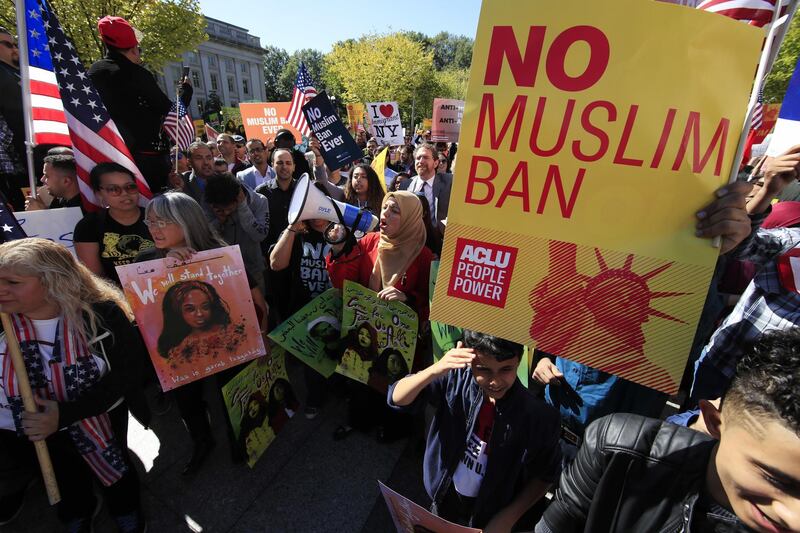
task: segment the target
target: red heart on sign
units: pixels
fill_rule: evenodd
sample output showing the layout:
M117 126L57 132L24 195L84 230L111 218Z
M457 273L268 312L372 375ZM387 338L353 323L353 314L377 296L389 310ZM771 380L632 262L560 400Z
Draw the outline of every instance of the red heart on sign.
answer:
M383 115L388 118L390 118L393 114L394 110L392 105L390 104L380 105L379 109L382 115Z

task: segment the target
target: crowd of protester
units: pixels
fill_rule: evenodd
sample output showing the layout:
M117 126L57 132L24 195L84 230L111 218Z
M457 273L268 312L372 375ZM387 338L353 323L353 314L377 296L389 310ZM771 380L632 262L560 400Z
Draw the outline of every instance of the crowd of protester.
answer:
M103 499L121 532L145 531L147 511L141 507L139 478L126 446L128 413L146 426L174 404L193 446L181 474L192 477L216 449L211 425L225 425L232 463L244 462L246 453L227 420L210 420L207 402L221 402L221 388L239 369L233 368L162 394L155 381L148 355L119 287L115 266L165 257L187 260L200 251L238 244L263 335L327 289L352 280L376 292L382 300L403 302L417 312L419 337L411 368L399 369L386 398L354 380L326 378L302 363L304 416L316 418L333 389L343 384L349 410L331 437L344 440L354 431L375 431L376 440L426 439L423 479L434 514L491 533L517 531L800 531L800 294L786 282L786 258L800 243L800 203L788 200L772 204L798 177L800 147L753 163L745 179L718 189L715 199L697 212L697 237L721 239L721 253L679 395L674 398L553 354L534 351L529 388L516 379L524 347L478 331L465 331L457 346L433 363L428 319L430 266L442 251L458 144L428 142L424 133L388 150L386 165L396 173L385 191L371 163L379 155L378 142L363 131L353 133L364 158L337 170L326 167L316 138L304 142L285 129L267 141L226 134L193 142L185 151L168 147L159 126L171 103L141 64L137 38L128 25L108 16L98 28L109 53L88 71L155 196L143 208L134 173L117 163L101 163L91 170L89 185L105 208L86 212L73 231L77 259L64 248L43 239L21 239L0 245L0 310L9 313L25 353L32 387L39 392L39 413L24 413L4 340L0 361L0 526L15 520L37 469L32 442L47 440L63 496L56 513L68 532L90 531L95 501L92 484L103 486ZM17 211L84 206L74 154L68 147L50 147L42 155L40 186L27 194L21 110L12 92L19 92L18 53L13 35L0 28L0 190ZM342 228L317 218L288 223L289 204L299 179L306 174L324 195L372 213L380 220L372 233L344 232L344 239L329 238ZM188 284L165 295L164 310L180 319L181 302L194 297L213 307L217 296L200 284ZM91 376L75 390L54 390L52 383L76 369ZM167 354L176 344L166 330L158 346ZM185 78L179 95L188 105L193 91ZM433 415L424 437L420 429L426 407ZM684 411L666 420L668 399ZM354 345L375 343L367 329ZM360 357L357 347L337 357Z

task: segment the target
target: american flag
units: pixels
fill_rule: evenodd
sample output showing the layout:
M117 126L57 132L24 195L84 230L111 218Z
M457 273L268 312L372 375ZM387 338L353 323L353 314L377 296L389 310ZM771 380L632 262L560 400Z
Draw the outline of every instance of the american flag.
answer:
M25 232L14 215L4 195L0 192L0 243L28 237Z
M303 135L307 137L310 135L310 130L302 110L302 106L317 95L317 91L313 86L313 82L303 63L301 61L297 76L290 108L288 115L288 122L298 130Z
M757 97L757 103L755 108L753 111L753 115L751 121L751 130L756 130L760 128L763 124L763 90L759 89Z
M762 27L772 22L775 5L775 0L704 0L697 7L697 9L713 12L739 20L747 22L752 25ZM785 12L789 0L779 0L782 6L781 13Z
M195 135L195 130L193 122L187 111L182 101L179 98L172 106L170 111L165 118L163 128L166 133L181 150L185 150L194 141Z
M68 132L68 139L73 147L84 204L100 205L89 184L89 172L97 163L111 161L118 163L132 171L136 177L143 205L152 195L146 181L136 166L129 151L78 57L74 46L65 35L56 17L45 0L25 0L25 28L18 28L19 33L27 37L29 68L31 79L49 80L48 102L60 98Z

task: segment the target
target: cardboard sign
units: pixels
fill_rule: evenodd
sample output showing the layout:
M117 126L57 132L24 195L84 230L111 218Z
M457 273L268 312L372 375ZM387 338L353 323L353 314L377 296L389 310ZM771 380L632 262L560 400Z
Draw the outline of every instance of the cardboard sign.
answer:
M408 374L412 364L416 346L418 323L416 312L401 302L380 300L376 293L354 282L346 281L343 289L342 336L344 349L341 360L336 368L336 372L368 385L383 393L387 391L389 385Z
M243 121L240 109L233 107L223 107L221 111L222 115L222 124L223 132L234 135L240 133L239 127L243 125Z
M437 516L386 486L382 482L378 481L381 490L398 533L481 533L481 530L455 524Z
M270 103L243 103L239 106L247 139L257 138L265 143L269 140L273 140L277 132L281 129L288 129L294 134L296 141L300 141L302 136L298 130L288 122L287 118L291 104L290 102L274 102Z
M189 262L179 262L171 258L160 259L116 267L126 298L131 306L163 390L167 391L251 360L265 354L265 349L241 255L237 245L195 253Z
M311 131L319 141L322 155L328 169L335 170L353 161L363 157L363 153L339 118L330 101L324 90L301 107Z
M515 3L488 0L483 3L475 47L441 265L430 319L489 333L571 359L667 393L676 392L719 252L706 240L695 237L696 212L715 198L714 191L728 180L763 37L760 30L714 14L663 3L631 0Z
M270 332L269 337L293 355L327 378L333 374L342 354L341 334L342 295L340 290L331 288L319 295Z
M404 143L403 132L398 106L396 102L377 102L367 104L367 114L370 125L370 132L374 137L379 145L400 145Z
M431 137L431 141L436 142L458 142L465 102L463 100L451 99L444 99L434 98Z
M365 108L364 103L348 103L346 107L349 125L351 131L363 131Z
M202 137L202 136L205 132L205 121L202 119L195 119L197 120L193 120L193 122L195 129L195 134L197 138Z
M272 346L270 355L259 358L247 365L222 388L222 393L235 438L234 446L238 447L247 459L247 464L252 468L281 430L299 409L299 403L288 378L285 364L286 352L280 347Z
M65 246L75 256L73 233L76 225L83 217L82 210L78 207L51 209L18 212L14 212L14 216L28 237L35 237L44 238Z

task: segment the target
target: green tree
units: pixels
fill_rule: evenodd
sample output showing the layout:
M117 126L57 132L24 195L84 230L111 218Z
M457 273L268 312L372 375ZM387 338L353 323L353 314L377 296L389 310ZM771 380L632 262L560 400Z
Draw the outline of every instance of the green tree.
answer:
M764 101L768 103L781 102L787 89L789 81L800 56L800 17L795 16L785 37L771 72L767 78L764 89Z
M284 101L290 101L300 63L304 63L317 91L322 89L320 83L323 78L324 67L323 64L324 56L320 51L312 49L302 49L296 51L289 57L282 70L278 78L278 93L284 97Z
M415 117L429 116L439 85L434 75L433 52L425 50L422 44L405 33L395 33L387 35L365 35L358 40L336 43L325 59L325 82L330 87L341 87L341 93L337 95L346 102L397 101L404 124L410 124L412 105L415 110Z
M286 94L281 91L280 77L286 66L289 61L289 54L283 49L273 46L265 46L264 63L264 73L265 83L266 101L270 102L283 101L288 101L291 97L291 92Z
M469 78L470 69L458 68L451 68L435 72L437 84L437 97L444 98L451 98L465 100Z
M443 70L448 68L461 69L469 69L471 64L472 51L473 47L473 41L470 37L453 35L447 32L441 32L429 40L434 53L434 64L437 70Z
M144 34L141 44L145 65L154 70L159 70L167 63L178 60L184 52L194 49L207 38L205 20L201 14L198 0L57 0L53 8L67 35L76 47L79 57L87 68L105 53L97 32L96 22L105 15L122 16ZM9 28L16 28L16 16L13 1L7 0L0 5L0 24Z

